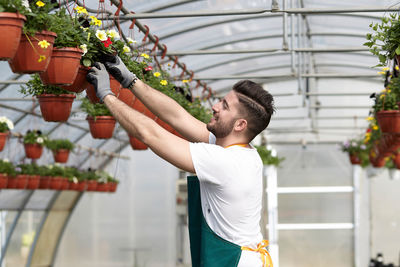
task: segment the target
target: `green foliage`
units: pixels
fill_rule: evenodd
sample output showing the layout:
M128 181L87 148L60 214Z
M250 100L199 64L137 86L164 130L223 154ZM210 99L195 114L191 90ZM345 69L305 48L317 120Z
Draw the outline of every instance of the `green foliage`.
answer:
M23 5L22 0L0 0L0 12L9 12L14 13L18 12L22 14L24 14L28 13L28 9Z
M81 174L81 178L84 180L97 180L97 175L95 171L90 169L86 171L82 171Z
M16 174L14 165L10 162L9 161L4 159L0 159L0 174L6 174L12 176L14 176Z
M35 175L39 175L39 166L37 164L33 163L31 164L21 164L17 165L17 174Z
M64 149L71 150L74 148L74 144L70 141L67 139L47 139L45 143L45 146L49 149L55 151L60 149Z
M45 30L49 31L53 31L53 27L58 27L54 23L55 16L49 12L55 7L56 4L52 4L50 0L41 0L42 3L44 3L44 6L39 6L37 3L40 1L30 1L30 7L31 11L26 13L27 20L24 25L23 32L33 37L35 33Z
M272 151L267 148L266 146L261 146L261 145L259 146L254 146L259 154L261 158L264 165L273 165L278 167L280 164L285 158L281 158L272 155Z
M367 146L365 140L366 137L363 138L359 137L361 138L350 139L352 140L344 141L341 145L341 151L346 152L350 155L356 155L361 161L361 166L364 167L368 166L370 164L369 159L369 153L370 147Z
M26 144L37 144L44 145L45 142L47 138L47 136L42 134L40 130L28 130L26 134L23 139L23 143Z
M65 8L62 8L56 12L53 21L52 31L57 34L54 45L56 47L77 47L85 42L85 38L83 30L81 28L81 24L79 23L77 18L72 18L67 12Z
M81 109L85 112L91 117L96 118L96 116L112 116L111 112L110 112L106 106L106 105L98 103L95 104L90 101L89 99L85 98L82 99Z
M37 96L43 94L53 94L57 95L64 94L74 94L74 93L63 89L60 87L52 85L44 85L41 80L39 74L35 74L31 76L31 80L28 81L25 86L21 86L20 90L19 91L25 96L30 96L28 95Z
M367 42L363 44L370 48L370 52L378 57L380 62L379 66L386 66L389 60L393 59L396 55L400 55L400 24L399 15L397 12L391 14L387 17L383 17L380 23L372 23L369 25L373 32L366 35Z
M380 111L389 110L398 110L399 108L397 104L398 100L397 101L398 96L395 94L393 90L389 89L385 89L380 92L380 93L376 95L375 99L375 103L373 107L375 114Z

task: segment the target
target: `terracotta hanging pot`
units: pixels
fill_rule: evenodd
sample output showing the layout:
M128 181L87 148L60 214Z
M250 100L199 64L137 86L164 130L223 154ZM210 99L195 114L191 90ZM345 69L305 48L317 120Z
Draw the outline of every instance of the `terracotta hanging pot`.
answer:
M118 184L115 182L109 182L109 192L116 192L117 186Z
M96 191L97 186L98 184L96 180L88 180L87 183L87 187L86 191Z
M89 83L88 87L86 89L86 94L89 99L92 103L99 103L100 101L98 97L96 95L95 88ZM110 77L110 86L113 93L118 97L120 93L121 89L121 84L115 79L111 76Z
M107 139L112 137L115 126L116 121L114 117L110 116L96 116L96 118L90 117L88 115L87 119L89 123L89 126L92 137L98 139Z
M64 177L62 177L61 182L60 190L68 190L69 188L69 182L68 178Z
M57 149L59 150L55 150L51 151L53 152L54 161L60 163L65 163L67 162L69 157L69 153L70 151L66 149Z
M383 133L400 133L400 110L389 110L387 111L381 111L377 112L377 114L376 118L379 125Z
M393 161L397 169L400 169L400 153L396 153L394 158Z
M9 132L4 132L6 133L0 133L0 151L2 151L3 150L6 143Z
M27 175L28 181L26 188L27 189L34 190L39 188L40 182L40 176L38 175Z
M132 108L145 115L154 120L158 119L157 118L156 115L155 115L137 98L135 98L132 105L131 106Z
M130 106L133 105L133 101L134 102L136 97L134 95L129 89L123 88L122 88L119 93L118 98L120 100L126 104Z
M108 192L109 190L109 183L97 183L96 191L101 192Z
M21 36L22 28L26 19L26 17L18 13L0 12L0 31L3 37L0 43L0 60L8 60L14 58L18 48L20 42Z
M44 120L47 121L56 122L67 121L69 117L71 112L72 104L76 96L72 94L63 94L59 95L49 94L43 94L38 96L37 96L39 103L41 112Z
M9 177L8 181L7 188L14 189L25 189L27 185L28 181L28 176L24 174L20 174L14 177Z
M74 82L78 72L83 51L79 48L65 47L63 48L53 48L51 59L47 68L44 72L40 73L40 77L44 85L70 85Z
M62 86L59 86L65 90L77 93L80 93L86 89L89 85L89 84L86 79L86 77L90 68L80 65L78 72L74 81L71 85L67 86L60 85Z
M69 181L69 190L72 190L77 191L78 187L79 187L79 183L75 183L71 181Z
M131 147L135 150L145 150L149 147L148 146L136 138L131 136L129 136L129 140Z
M42 154L43 150L43 146L40 144L24 144L24 147L26 155L27 158L36 159L40 158Z
M8 175L4 173L0 173L0 189L8 188L7 187L8 179Z
M47 68L49 64L51 57L55 38L57 35L53 32L43 31L34 35L36 36L29 36L30 43L27 38L23 33L21 36L21 38L15 57L9 60L9 64L11 68L14 73L23 73L27 74L40 72L44 72ZM45 40L51 44L46 48L42 48L38 43L43 40ZM41 55L45 56L45 59L39 62L39 59ZM32 44L35 48L33 50Z
M76 189L74 190L79 191L81 192L86 190L87 186L87 182L85 181L82 181L78 182L78 185Z
M349 156L351 164L356 165L360 165L361 163L361 161L358 154L354 153L353 154L349 154Z
M50 185L51 177L47 176L41 176L40 178L39 189L48 189Z
M49 185L49 188L53 190L60 190L62 183L62 181L64 178L60 176L54 176L56 177L51 177Z

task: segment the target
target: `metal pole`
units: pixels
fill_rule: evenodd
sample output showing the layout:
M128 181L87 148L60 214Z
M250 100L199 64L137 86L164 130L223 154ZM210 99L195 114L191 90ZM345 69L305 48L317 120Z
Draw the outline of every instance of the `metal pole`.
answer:
M295 63L295 57L294 44L295 40L294 29L294 14L292 14L290 15L291 27L291 63L291 72L295 74L296 74ZM290 5L292 9L294 6L293 0L290 0ZM300 73L298 70L297 73Z
M284 50L288 50L288 42L287 23L287 12L283 13L283 40L282 49ZM286 8L286 0L282 0L282 7L284 11Z
M352 165L353 167L353 180L354 194L353 199L354 221L354 238L353 242L354 250L354 266L356 267L360 267L360 251L359 242L360 230L359 232L360 226L360 202L361 204L360 195L360 182L362 170L360 165Z
M275 267L279 267L279 256L278 233L278 196L277 187L278 189L277 180L277 170L275 166L264 166L264 175L267 181L267 189L265 193L267 193L268 205L268 230L269 248L273 263Z

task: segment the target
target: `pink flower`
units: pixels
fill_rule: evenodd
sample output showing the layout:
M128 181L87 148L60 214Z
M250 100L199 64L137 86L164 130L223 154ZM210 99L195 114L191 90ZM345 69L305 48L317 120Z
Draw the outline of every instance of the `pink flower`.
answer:
M148 66L143 70L148 71L149 71L153 70L152 66Z

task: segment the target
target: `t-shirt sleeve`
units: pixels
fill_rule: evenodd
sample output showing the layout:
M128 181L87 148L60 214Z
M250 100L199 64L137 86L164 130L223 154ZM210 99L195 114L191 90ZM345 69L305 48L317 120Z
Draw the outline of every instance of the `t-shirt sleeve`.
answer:
M200 181L204 181L209 182L215 184L220 184L224 183L226 175L224 175L224 170L229 167L229 162L231 162L227 160L227 151L222 147L214 144L198 143L190 143L190 150L193 163L196 174Z
M215 144L216 142L216 138L214 134L210 132L209 133L209 144Z

